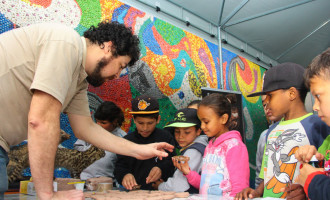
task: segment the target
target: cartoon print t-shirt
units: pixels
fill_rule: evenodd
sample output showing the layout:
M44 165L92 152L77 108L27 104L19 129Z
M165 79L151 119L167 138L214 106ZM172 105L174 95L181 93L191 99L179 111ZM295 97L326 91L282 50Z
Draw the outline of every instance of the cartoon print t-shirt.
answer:
M311 115L311 113L302 117L292 120L282 121L273 129L268 133L268 136L263 159L263 171L265 187L264 188L264 197L268 197L285 198L287 194L280 191L285 186L293 181L299 173L300 163L296 159L294 155L299 146L308 145L310 144L306 131L301 122L302 120Z

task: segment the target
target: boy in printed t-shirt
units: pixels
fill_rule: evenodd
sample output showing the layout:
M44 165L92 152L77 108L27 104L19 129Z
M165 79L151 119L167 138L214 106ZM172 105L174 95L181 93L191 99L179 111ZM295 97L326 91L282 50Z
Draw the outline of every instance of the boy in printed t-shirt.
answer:
M298 175L300 164L297 160L294 155L299 146L308 145L313 145L317 147L321 146L324 140L329 134L329 127L317 116L306 112L304 102L307 91L305 87L303 78L304 68L298 64L292 63L284 63L269 69L264 76L263 91L248 95L249 96L267 95L266 102L273 115L277 116L284 115L283 119L270 127L267 133L266 140L267 138L262 166L260 174L260 178L264 179L256 190L249 188L245 189L236 195L236 199L260 197L271 197L293 199L305 199L306 197L302 187L298 184L292 183Z

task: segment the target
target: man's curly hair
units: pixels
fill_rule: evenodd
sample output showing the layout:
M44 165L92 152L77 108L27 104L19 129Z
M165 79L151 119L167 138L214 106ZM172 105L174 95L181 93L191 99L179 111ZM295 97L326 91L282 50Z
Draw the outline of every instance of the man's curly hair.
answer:
M138 60L140 55L139 40L137 36L133 34L131 28L129 28L124 25L117 22L113 22L103 21L98 24L98 27L92 26L86 31L85 31L83 36L88 39L89 39L91 43L101 45L105 42L111 41L113 45L112 53L115 57L120 56L128 56L132 59L128 64L128 66L132 66Z

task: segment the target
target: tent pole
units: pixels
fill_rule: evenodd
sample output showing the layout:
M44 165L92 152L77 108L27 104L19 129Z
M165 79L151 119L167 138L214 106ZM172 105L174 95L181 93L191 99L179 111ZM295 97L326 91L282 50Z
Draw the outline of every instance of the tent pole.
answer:
M218 82L218 88L221 89L225 89L224 86L223 72L222 59L222 50L221 33L221 28L222 27L218 26L218 34L217 32L218 39L218 43L219 59L219 64L220 84L220 86Z

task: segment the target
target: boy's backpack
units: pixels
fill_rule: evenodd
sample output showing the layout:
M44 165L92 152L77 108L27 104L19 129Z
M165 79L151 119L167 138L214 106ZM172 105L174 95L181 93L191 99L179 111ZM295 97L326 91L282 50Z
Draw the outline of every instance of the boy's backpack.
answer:
M201 154L203 157L204 153L205 150L206 146L206 145L199 143L194 143L187 148L182 151L181 150L181 155L182 155L189 149L194 149L198 150ZM198 194L199 192L199 190L190 185L190 188L185 192L189 192L191 194Z
M189 149L195 149L199 151L203 156L204 154L204 150L205 152L206 145L199 143L194 143L187 148L182 151L181 150L181 154L182 156L185 152L186 151Z

